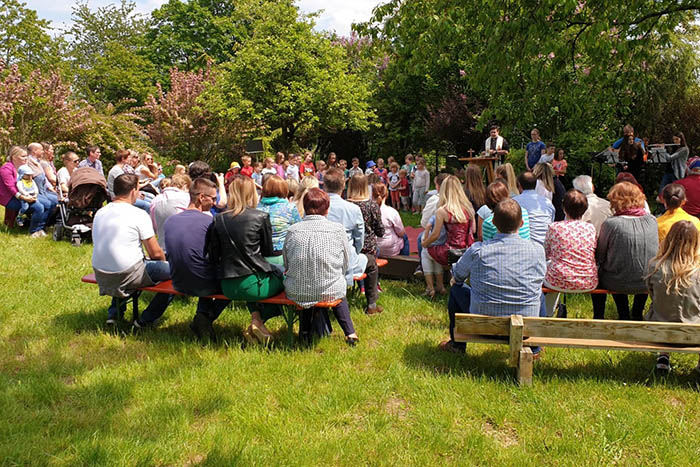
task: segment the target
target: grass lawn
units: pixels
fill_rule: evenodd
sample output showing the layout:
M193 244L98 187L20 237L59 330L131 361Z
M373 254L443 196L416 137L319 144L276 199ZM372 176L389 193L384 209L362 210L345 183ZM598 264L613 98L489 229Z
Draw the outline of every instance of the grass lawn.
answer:
M188 327L195 308L195 300L175 299L157 330L111 334L103 327L109 298L98 296L97 287L80 283L80 276L90 271L91 245L77 248L0 227L0 243L3 257L0 278L0 465L329 465L612 464L697 465L700 454L700 397L690 374L697 356L673 355L674 372L666 380L656 380L651 372L656 358L651 354L557 349L549 348L535 367L534 387L517 388L506 365L507 347L472 345L466 357L438 352L435 345L447 335L446 301L431 302L421 297L422 284L382 281L384 314L367 318L354 303L353 316L361 341L356 348L347 347L336 324L334 335L310 348L289 350L281 344L270 350L243 347L241 332L250 317L241 306L225 311L215 325L222 342L205 347L194 341ZM591 303L583 296L569 300L570 316L591 317ZM268 323L282 342L285 330L281 317ZM611 299L608 314L615 316Z

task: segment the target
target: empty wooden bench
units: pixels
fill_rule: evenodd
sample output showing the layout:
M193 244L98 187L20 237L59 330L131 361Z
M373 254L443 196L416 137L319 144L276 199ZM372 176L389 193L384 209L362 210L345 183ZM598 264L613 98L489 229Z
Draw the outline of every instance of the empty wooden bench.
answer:
M455 341L460 342L508 344L510 348L509 365L516 369L516 378L519 383L525 385L532 385L533 356L530 347L535 346L658 352L674 352L700 354L700 325L643 321L628 321L524 317L517 315L506 317L496 317L457 313L455 324Z
M298 312L303 309L288 298L285 292L281 293L272 297L258 301L257 303L278 305L282 307L283 312L283 316L287 325L287 341L291 345L294 339L294 324L298 319ZM139 291L145 291L175 295L186 296L186 294L181 293L174 289L171 279L159 283L153 286L140 288ZM135 321L138 317L138 295L133 295L124 299L127 302L132 301L133 318ZM336 300L329 302L320 302L315 306L318 308L332 308L340 304L342 300ZM89 274L82 277L81 281L85 283L98 284L94 274ZM229 300L226 296L218 294L205 297L220 300Z

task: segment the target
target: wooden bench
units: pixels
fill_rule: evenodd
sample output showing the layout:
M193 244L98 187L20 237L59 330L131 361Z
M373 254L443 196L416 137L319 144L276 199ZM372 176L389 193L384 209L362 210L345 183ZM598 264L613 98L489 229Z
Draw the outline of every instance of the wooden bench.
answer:
M361 294L360 290L359 283L367 278L367 273L362 273L361 275L353 276L353 285L350 293L353 298L359 298ZM382 268L388 264L388 261L385 259L377 258L376 263L378 268Z
M281 293L269 298L258 301L257 303L277 305L281 306L283 310L283 316L287 325L287 341L289 345L292 345L294 338L294 324L298 319L298 312L303 309L288 298L285 292ZM140 288L139 291L145 291L183 296L188 296L175 290L170 279L159 283L153 286ZM135 321L138 317L138 293L122 300L127 302L132 301L133 318ZM319 302L315 307L322 308L332 308L340 304L343 300L336 300L329 302ZM82 277L81 281L85 283L98 284L94 274L89 274ZM225 295L218 294L205 297L220 300L229 300Z
M700 354L700 324L667 323L644 321L628 321L524 317L517 315L506 317L496 317L457 313L454 332L456 342L490 343L506 344L510 346L509 365L516 369L516 380L523 385L532 385L533 356L530 347L535 346L658 352L674 352Z

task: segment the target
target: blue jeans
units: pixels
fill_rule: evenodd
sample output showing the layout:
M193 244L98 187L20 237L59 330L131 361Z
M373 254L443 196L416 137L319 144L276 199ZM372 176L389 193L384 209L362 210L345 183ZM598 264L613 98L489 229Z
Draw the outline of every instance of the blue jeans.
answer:
M28 211L31 215L31 220L28 232L33 233L44 228L46 220L47 212L46 212L43 204L37 200L36 202L29 204ZM9 210L20 211L21 207L21 201L14 197L10 199L5 208Z
M406 233L403 237L404 243L403 247L399 253L399 255L404 256L409 256L410 254L410 246L409 239Z
M417 238L417 247L418 255L419 259L421 257L422 249L422 236L423 232L420 232Z
M135 202L134 201L134 206L143 210L147 212L148 213L150 213L150 210L151 202L144 199L137 198Z
M157 293L138 319L139 324L143 325L152 323L162 316L174 296L162 293ZM159 261L147 260L145 263L146 272L151 280L157 283L170 279L170 269L167 261ZM116 319L119 314L124 312L126 308L126 299L121 299L113 298L110 306L108 310L108 319ZM123 301L119 310L118 306L119 301ZM141 294L137 292L136 297Z
M455 313L470 313L470 308L471 290L469 286L464 283L460 284L456 284L451 287L448 301L449 329L452 346L456 348L466 349L466 343L459 343L454 341ZM540 353L541 348L532 346L531 349L534 354Z

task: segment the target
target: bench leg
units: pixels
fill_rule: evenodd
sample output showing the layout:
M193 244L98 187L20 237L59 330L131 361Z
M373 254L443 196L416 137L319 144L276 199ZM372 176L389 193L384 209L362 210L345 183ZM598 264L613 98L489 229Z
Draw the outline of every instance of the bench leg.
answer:
M530 347L523 347L519 354L519 359L517 369L517 382L522 386L532 386L533 364L533 355Z
M283 314L287 327L287 343L291 348L294 343L294 324L297 319L297 311L295 307L291 306L284 306L283 309Z

